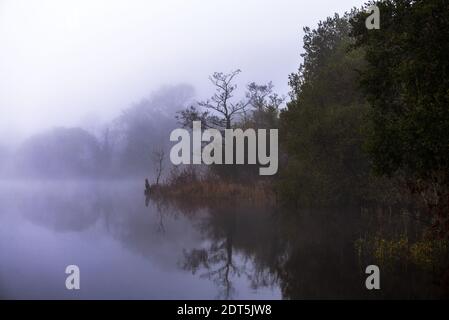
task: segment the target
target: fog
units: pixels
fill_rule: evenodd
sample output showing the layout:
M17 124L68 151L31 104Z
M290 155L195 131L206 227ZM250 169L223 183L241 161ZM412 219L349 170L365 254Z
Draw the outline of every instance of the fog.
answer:
M157 125L168 125L162 130L148 129L139 132L143 138L150 130L160 140L165 139L161 134L176 124L167 118L173 117L175 110L197 99L203 99L213 92L207 77L215 71L227 72L238 68L243 70L237 81L240 95L248 82L266 83L272 80L278 94L288 94L288 75L299 67L304 26L314 26L319 20L336 12L343 13L353 6L360 7L364 1L356 0L334 1L330 0L308 1L294 0L268 1L184 1L180 0L158 1L70 1L45 0L39 1L0 0L0 152L2 172L10 171L6 154L19 152L21 158L42 153L41 144L48 145L46 141L60 135L84 137L92 152L100 154L106 129L117 135L123 134L118 127L127 121L123 116L124 110L132 110L137 105L147 103L146 112L155 107L158 112L169 110L157 121ZM183 101L174 102L165 94L166 101L148 102L168 87L175 91L191 90ZM60 144L69 145L65 139L53 147L61 153ZM47 168L47 160L44 156L41 163ZM32 168L40 170L38 163L33 163ZM64 132L64 128L72 128L71 133Z
M0 0L0 299L289 299L439 299L449 297L449 144L448 82L440 81L449 71L446 42L449 18L444 1L374 1L345 0Z

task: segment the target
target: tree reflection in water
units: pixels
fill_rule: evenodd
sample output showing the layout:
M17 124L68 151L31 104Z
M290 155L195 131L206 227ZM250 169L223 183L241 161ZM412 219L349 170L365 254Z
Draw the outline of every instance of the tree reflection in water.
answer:
M437 275L431 273L435 266L428 263L430 241L421 238L422 228L411 219L378 212L367 212L362 214L360 210L342 209L284 211L251 203L193 203L186 198L182 201L163 199L142 199L140 182L113 186L102 183L53 183L48 185L27 186L21 193L11 190L3 196L0 208L15 208L32 224L50 229L58 237L63 233L78 233L82 241L89 241L91 235L107 236L119 242L124 249L145 258L150 265L156 264L168 272L190 271L197 276L208 279L217 286L220 298L238 298L242 292L246 298L254 292L254 297L277 297L281 294L284 299L363 298L439 298L449 291L441 288L443 270L447 270L443 255L435 255L442 262ZM371 292L365 289L365 269L367 265L381 263L375 256L380 252L385 263L381 267L381 291ZM406 248L404 252L388 256L384 254L402 247ZM159 288L173 286L167 275L167 279ZM416 259L424 263L425 270L416 264ZM186 279L194 280L188 273L182 272ZM11 215L15 219L20 219L20 215Z
M207 245L184 251L180 264L181 268L211 280L219 289L219 298L232 299L236 290L233 284L237 277L246 277L253 289L280 287L283 299L388 298L409 298L417 296L425 298L437 297L442 294L434 285L432 275L416 268L406 267L407 261L398 259L394 269L384 268L382 290L374 292L365 288L365 269L368 264L377 263L372 257L361 262L357 254L356 243L362 234L377 234L378 230L383 230L395 220L405 231L412 230L416 233L421 227L411 220L405 225L402 217L378 224L368 223L375 215L363 216L359 209L304 210L295 212L279 211L274 208L257 207L253 204L228 205L223 203L201 204L197 208L191 203L176 200L172 204L182 213L189 215L203 236ZM204 210L208 213L199 217L195 216L195 210ZM393 229L384 236L394 236L399 230Z
M245 265L238 265L233 258L233 241L235 230L235 210L227 211L219 210L211 215L216 218L220 217L223 218L220 225L222 230L213 230L212 234L209 234L211 243L207 249L195 249L188 251L184 250L184 260L182 264L182 269L191 271L194 275L200 269L206 269L201 275L202 278L207 278L211 280L216 284L220 291L219 298L230 299L235 291L233 287L231 279L236 276L240 277L245 271ZM208 229L211 225L206 225L213 222L209 221L203 225L203 229L206 233Z
M279 256L276 252L279 248L274 248L273 244L278 242L268 236L277 234L270 230L272 223L266 223L276 219L270 210L262 209L256 210L251 206L231 206L223 203L207 206L194 204L188 201L169 201L165 199L155 198L156 208L164 208L169 211L174 208L189 218L202 235L204 245L198 248L184 249L179 265L182 269L199 275L199 277L211 280L218 288L218 298L225 299L232 299L237 291L233 283L237 278L245 277L254 289L276 285L274 273L261 263L257 265L252 261L261 256L268 258ZM254 250L261 251L259 255L255 254ZM172 209L167 209L170 205Z

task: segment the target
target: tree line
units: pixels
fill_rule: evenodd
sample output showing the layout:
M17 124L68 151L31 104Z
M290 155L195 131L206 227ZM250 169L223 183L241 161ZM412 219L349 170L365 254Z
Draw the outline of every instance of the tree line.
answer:
M305 27L303 60L298 70L289 76L291 93L284 109L280 107L284 99L275 94L271 84L262 85L252 84L247 86L246 100L231 102L236 86L232 83L240 70L228 74L216 73L210 78L217 90L213 97L181 112L177 120L186 125L193 120L200 120L208 126L223 128L238 127L253 127L280 128L281 163L279 176L271 182L283 203L299 206L368 206L374 203L393 205L407 205L416 200L432 213L438 226L449 230L449 85L448 81L449 11L447 2L442 0L387 0L370 2L360 9L354 9L342 16L336 15L320 22L315 29ZM214 169L223 179L231 177L249 182L260 178L253 174L248 181L248 166L237 169ZM374 4L380 8L381 26L379 30L369 30L364 23L369 15L367 8Z

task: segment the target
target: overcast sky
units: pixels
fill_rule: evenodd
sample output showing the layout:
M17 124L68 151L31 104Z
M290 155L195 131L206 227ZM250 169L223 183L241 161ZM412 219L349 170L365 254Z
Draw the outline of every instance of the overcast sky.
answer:
M139 100L164 84L189 83L196 87L198 98L205 98L211 92L207 76L215 71L228 71L239 68L243 71L239 81L241 85L250 81L265 82L272 80L281 93L287 93L288 74L296 70L301 60L303 26L311 26L335 12L342 13L355 6L360 8L364 0L183 0L138 1L84 0L0 0L0 134L5 138L21 137L49 127L58 125L73 126L92 121L106 121L117 115L120 110Z

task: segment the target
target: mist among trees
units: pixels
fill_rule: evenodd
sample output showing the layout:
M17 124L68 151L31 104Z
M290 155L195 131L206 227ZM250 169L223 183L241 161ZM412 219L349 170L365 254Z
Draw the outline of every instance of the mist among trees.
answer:
M284 78L291 88L288 96L281 95L271 81L241 83L240 78L245 71L235 68L205 74L211 94L198 96L192 85L184 84L163 87L136 103L127 106L112 120L92 130L82 127L57 127L32 135L16 147L0 146L0 176L10 178L52 180L99 180L109 182L131 180L139 184L140 207L129 205L140 213L144 205L160 214L158 232L165 233L164 210L174 212L194 221L202 237L202 246L182 250L181 269L211 280L219 289L221 297L229 298L235 291L233 278L245 275L255 287L279 284L284 297L301 298L318 295L313 287L301 287L313 273L324 292L338 292L340 287L329 285L335 276L332 272L333 262L339 261L339 276L352 284L348 288L359 294L358 274L346 274L346 269L359 270L354 261L382 263L399 274L405 267L407 276L418 270L431 273L441 287L440 295L447 295L448 290L449 184L449 44L449 7L445 0L373 0L362 8L348 8L347 13L326 18L313 27L304 27L303 49L297 58L298 68ZM259 176L259 164L225 165L173 165L170 161L170 133L177 128L192 129L193 121L201 121L202 129L215 129L222 133L227 129L279 129L279 172L273 176ZM378 5L382 14L380 31L366 29L367 8L372 4ZM147 231L137 219L122 238L144 237ZM108 199L101 199L90 205L99 205L107 221ZM251 260L254 268L249 272L236 256ZM410 222L404 216L420 224L409 233ZM419 288L425 287L429 280L425 275ZM402 294L410 288L398 286ZM259 246L259 236L267 239ZM338 213L337 219L328 212ZM397 225L393 217L401 219Z
M176 112L186 107L194 97L194 90L190 85L165 86L147 97L125 109L112 121L92 132L80 127L70 128L62 127L51 129L34 135L25 140L20 146L11 150L0 148L4 170L3 174L10 177L59 179L64 178L132 178L145 176L153 173L153 153L157 150L168 150L169 142L167 138L172 130L178 126L175 118Z

